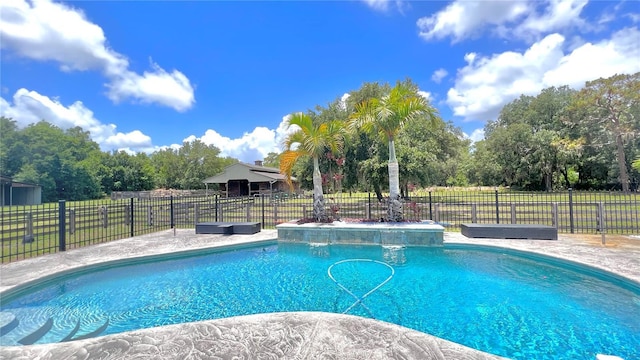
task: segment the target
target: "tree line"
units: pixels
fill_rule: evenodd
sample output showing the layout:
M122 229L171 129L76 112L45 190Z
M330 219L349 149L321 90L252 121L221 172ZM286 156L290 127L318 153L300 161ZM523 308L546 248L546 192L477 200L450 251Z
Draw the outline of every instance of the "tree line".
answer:
M2 175L10 177L15 181L37 184L42 187L42 202L62 200L80 200L100 198L108 195L113 191L141 191L159 188L188 189L199 189L204 187L203 180L220 172L227 166L236 162L234 158L220 157L220 149L197 140L183 143L179 149L166 148L148 155L144 153L131 154L124 151L102 152L97 143L91 140L89 132L77 127L64 130L45 121L41 121L19 130L15 120L0 116L0 167Z
M535 96L522 96L503 107L497 119L488 121L484 127L485 139L474 143L465 137L461 129L439 115L429 119L418 117L408 119L394 136L395 151L399 167L399 185L401 194L405 195L413 189L431 186L509 186L513 188L533 190L551 190L565 188L635 190L640 182L640 73L590 81L579 92L566 86L546 88ZM63 130L43 120L20 129L14 120L0 116L0 173L17 181L40 184L43 191L43 201L91 199L102 197L114 191L138 191L158 188L195 189L204 187L202 180L217 173L238 160L221 156L218 148L198 141L184 142L179 149L166 148L150 154L141 153L131 154L124 151L103 152L86 131L79 127ZM318 159L324 192L371 191L379 195L388 191L388 174L389 150L388 141L374 132L361 131L347 140L339 153L333 153L328 147ZM368 82L350 93L347 99L338 98L327 104L304 112L316 125L338 121L346 123L360 104L375 99L383 99L393 88L387 83ZM291 171L304 188L311 189L313 182L313 158L307 157L296 162ZM280 153L270 153L264 160L264 166L280 167ZM418 95L418 86L407 78L400 83Z
M640 72L632 75L619 75L587 82L585 87L579 91L572 90L568 86L546 88L537 96L522 96L508 104L503 108L497 120L488 122L485 128L485 140L476 143L473 150L473 161L468 179L472 182L490 185L501 184L525 188L551 190L558 188L601 189L637 189L640 176Z
M640 73L588 81L580 92L566 86L545 88L536 96L521 96L503 107L497 119L488 121L484 127L485 139L473 143L450 121L446 121L439 116L432 120L429 114L409 119L399 131L395 139L396 154L400 167L400 189L403 196L415 187L442 186L504 186L526 190L551 190L571 188L579 189L636 190L640 181ZM389 150L386 140L366 132L360 132L345 142L341 155L336 155L327 150L326 156L318 158L326 193L338 191L374 191L380 198L382 191L387 191ZM326 123L337 120L347 123L358 105L371 99L381 99L392 90L388 84L366 83L359 89L352 92L346 101L338 97L327 105L307 111L307 115L317 123ZM310 158L295 164L293 173L306 189L311 187L313 165ZM270 154L267 163L277 167L279 154ZM418 96L418 87L408 79L401 84L412 89Z

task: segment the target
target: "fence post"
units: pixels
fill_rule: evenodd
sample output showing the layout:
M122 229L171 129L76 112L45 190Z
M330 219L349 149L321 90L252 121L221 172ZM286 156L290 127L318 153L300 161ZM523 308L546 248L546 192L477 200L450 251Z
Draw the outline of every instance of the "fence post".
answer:
M598 205L597 211L599 222L599 226L598 226L601 233L602 241L602 245L606 245L606 234L605 236L606 230L605 219L604 206L602 202L599 202Z
M130 217L131 215L130 222L130 236L133 237L134 235L134 197L130 198Z
M170 198L170 228L174 229L175 225L174 210L174 206L173 195L171 195Z
M264 229L266 225L265 222L265 197L263 193L261 196L261 201L262 219L262 229Z
M200 212L199 210L200 204L196 203L194 205L194 226L196 226L198 222L199 218L199 214Z
M429 214L430 220L435 220L433 219L432 204L432 193L433 192L429 191Z
M496 223L498 224L500 223L499 212L499 204L498 191L496 188L495 193L495 200L496 218Z
M108 209L106 205L103 205L100 209L102 217L103 227L103 228L107 228L108 226Z
M218 212L219 210L218 195L215 195L214 202L214 204L215 220L213 221L218 222Z
M148 205L147 214L148 226L153 226L153 207L152 205Z
M124 211L124 225L126 226L130 225L131 217L131 209L129 206L125 206Z
M558 217L558 204L554 202L553 204L552 202L552 226L553 226L557 229L559 228Z
M471 206L471 217L472 223L477 223L477 205L476 203L472 203Z
M76 216L75 209L70 209L69 212L69 232L70 234L74 234L75 232Z
M372 193L368 192L368 199L367 208L365 210L366 213L368 209L367 217L367 220L371 220L371 194Z
M570 233L574 233L574 224L573 205L573 199L572 188L570 188L568 189L569 195L569 203L570 229Z
M26 229L25 234L23 237L23 244L30 243L34 242L33 227L33 217L32 212L28 212L27 214L26 221Z
M65 200L59 200L59 217L58 221L59 227L59 234L58 232L59 240L59 251L66 251L66 204Z
M439 212L440 204L434 204L435 210L435 219L433 219L437 224L440 221L439 216Z
M278 222L278 208L277 203L274 203L273 208L274 206L274 223L277 224Z
M251 208L252 204L251 203L247 203L246 208L246 221L249 222L251 221Z
M516 208L514 203L512 203L510 204L511 210L511 222L512 224L516 224Z

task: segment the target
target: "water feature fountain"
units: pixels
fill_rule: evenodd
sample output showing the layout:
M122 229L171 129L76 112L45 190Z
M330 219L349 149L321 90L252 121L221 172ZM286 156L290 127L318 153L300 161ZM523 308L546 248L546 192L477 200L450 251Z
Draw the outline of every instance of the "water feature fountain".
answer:
M330 223L309 223L299 224L295 221L276 225L279 241L312 243L317 242L332 244L367 244L413 246L443 246L444 227L431 221L393 223L389 222L360 222L356 223L337 221Z

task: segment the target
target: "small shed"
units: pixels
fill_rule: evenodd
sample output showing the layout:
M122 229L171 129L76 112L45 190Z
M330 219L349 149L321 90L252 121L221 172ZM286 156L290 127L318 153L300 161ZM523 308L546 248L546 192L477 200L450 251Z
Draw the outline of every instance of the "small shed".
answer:
M11 177L0 176L0 205L4 206L21 205L37 205L42 203L42 191L41 186L34 184L13 181Z
M285 175L281 173L279 169L275 168L266 167L262 165L262 161L256 161L254 165L239 162L225 168L223 172L212 177L208 178L203 181L208 188L208 184L218 184L221 194L226 197L245 196L264 195L268 196L280 192L289 192L291 189L285 179ZM293 186L293 190L297 191L299 187L295 179L292 178Z

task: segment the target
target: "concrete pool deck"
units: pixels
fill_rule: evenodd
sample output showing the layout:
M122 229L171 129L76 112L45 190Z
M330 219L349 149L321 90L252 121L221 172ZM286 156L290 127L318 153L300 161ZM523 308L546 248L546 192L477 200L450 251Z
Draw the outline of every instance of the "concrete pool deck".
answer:
M500 357L485 353L426 334L384 322L347 315L312 312L261 314L152 328L63 343L0 347L0 359L207 359L254 358L301 359L499 359ZM192 230L171 230L135 237L20 261L0 266L0 293L19 288L30 282L57 273L77 270L93 264L149 256L209 249L225 246L274 241L277 237L277 230L264 230L254 235L198 235ZM558 240L469 239L458 233L446 232L444 244L469 244L500 247L551 256L580 263L601 269L631 280L640 286L640 240L631 237L607 236L607 245L600 245L600 236L560 234Z

